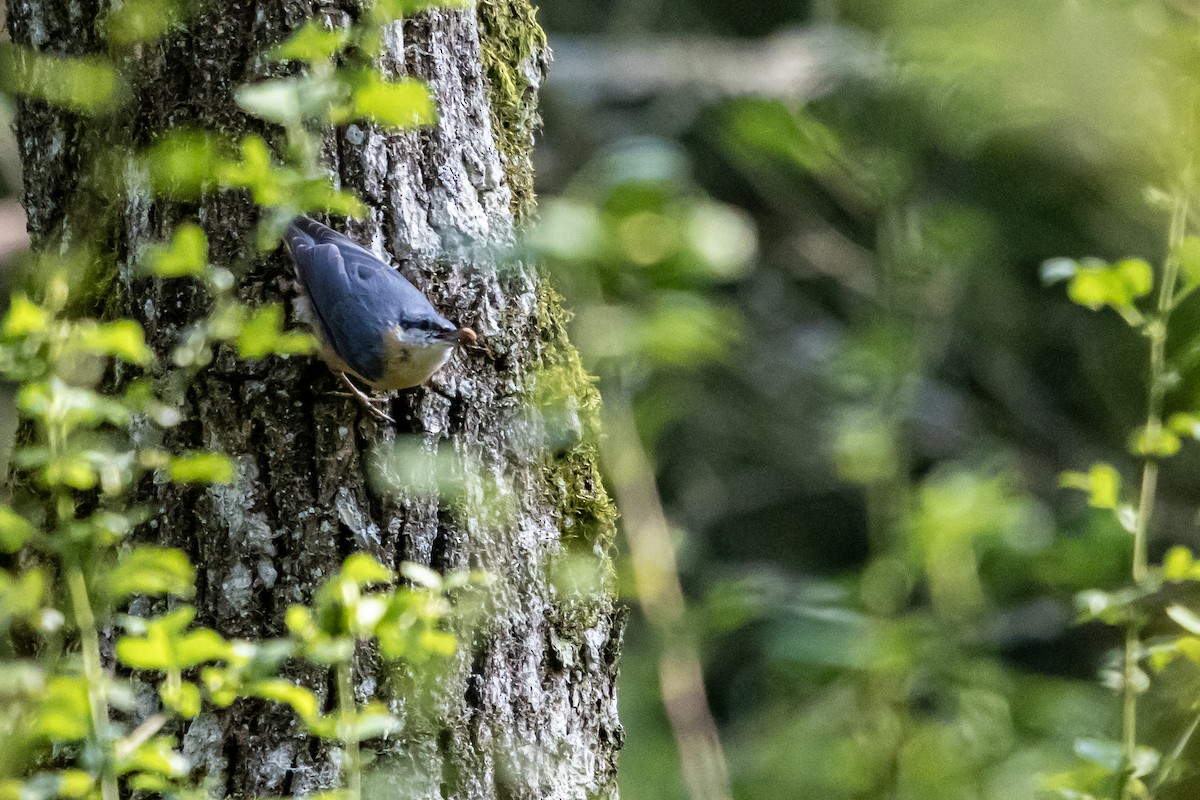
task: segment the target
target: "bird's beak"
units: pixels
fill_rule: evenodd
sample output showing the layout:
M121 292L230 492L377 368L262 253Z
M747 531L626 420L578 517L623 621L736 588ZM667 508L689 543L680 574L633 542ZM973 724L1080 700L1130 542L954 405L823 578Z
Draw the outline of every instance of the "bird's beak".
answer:
M475 344L478 339L477 335L472 329L464 327L457 330L437 335L439 339L457 345Z

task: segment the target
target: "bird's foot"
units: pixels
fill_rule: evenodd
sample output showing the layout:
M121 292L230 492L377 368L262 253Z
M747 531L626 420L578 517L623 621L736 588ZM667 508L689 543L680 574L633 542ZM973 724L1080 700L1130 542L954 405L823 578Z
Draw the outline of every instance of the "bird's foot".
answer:
M343 371L339 376L345 385L349 388L350 392L330 392L335 396L355 398L371 415L380 420L395 424L395 420L391 417L381 408L376 404L388 402L382 398L373 398L358 388Z

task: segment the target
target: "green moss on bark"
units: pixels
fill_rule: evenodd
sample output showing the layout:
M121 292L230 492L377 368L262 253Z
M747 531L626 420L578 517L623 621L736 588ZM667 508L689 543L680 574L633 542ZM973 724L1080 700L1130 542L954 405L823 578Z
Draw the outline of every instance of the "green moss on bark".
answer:
M560 511L560 531L565 541L607 547L615 535L616 509L603 484L598 465L598 442L600 434L600 395L594 379L584 368L578 352L567 340L566 326L569 316L556 292L544 280L539 290L538 325L541 353L530 389L530 401L546 418L551 440L554 444L547 466L547 484L555 506Z
M554 437L561 437L546 466L548 491L560 517L560 528L564 541L607 547L615 535L616 510L602 483L598 462L600 395L593 378L587 373L574 346L570 344L565 327L570 315L563 307L561 297L543 280L539 289L537 323L540 351L530 388L530 402L546 415ZM534 132L541 121L537 111L537 92L545 75L548 50L545 35L536 20L534 6L527 0L483 0L476 6L481 30L481 57L488 81L493 128L512 193L512 210L518 225L531 219L535 207L534 174L531 158Z
M484 0L476 6L481 30L481 56L489 88L493 130L502 156L512 196L512 211L518 222L528 220L534 208L533 169L531 159L534 133L540 122L537 106L537 92L545 75L548 51L545 35L537 22L533 5L527 0Z

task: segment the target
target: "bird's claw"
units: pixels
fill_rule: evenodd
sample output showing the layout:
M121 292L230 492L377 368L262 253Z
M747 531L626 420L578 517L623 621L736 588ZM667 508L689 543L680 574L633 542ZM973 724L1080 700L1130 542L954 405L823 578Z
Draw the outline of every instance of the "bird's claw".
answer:
M355 398L371 415L380 420L395 424L395 420L375 404L378 403L386 403L386 400L373 398L357 387L344 372L338 374L343 382L350 390L349 392L331 392L330 395Z

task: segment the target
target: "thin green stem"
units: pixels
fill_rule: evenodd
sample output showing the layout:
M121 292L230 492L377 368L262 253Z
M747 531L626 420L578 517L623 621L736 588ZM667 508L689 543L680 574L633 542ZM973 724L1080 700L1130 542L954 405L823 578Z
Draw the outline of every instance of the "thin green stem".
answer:
M357 710L353 692L353 667L352 660L337 665L336 670L340 723L339 735L344 744L344 758L342 766L343 781L348 791L348 800L362 800L362 780L359 744L354 726L354 718Z
M1180 268L1178 253L1186 231L1191 175L1175 199L1170 225L1168 249L1154 314L1143 327L1150 340L1149 384L1147 392L1146 434L1148 440L1153 441L1163 428L1163 409L1167 380L1166 344L1170 315L1176 303L1176 290ZM1137 746L1137 699L1139 682L1137 675L1140 649L1140 622L1132 620L1126 625L1123 663L1122 754L1118 778L1120 785L1119 797L1123 800L1131 796L1131 770ZM1137 515L1135 520L1131 575L1134 585L1141 585L1148 573L1148 534L1156 499L1159 469L1156 457L1151 455L1144 459Z
M88 697L94 737L99 750L104 754L104 762L101 768L101 787L103 800L118 800L118 786L110 759L110 723L107 696L107 676L102 666L98 631L89 598L86 580L81 568L73 565L67 569L67 581L75 618L80 631L82 658L85 678L88 685Z

